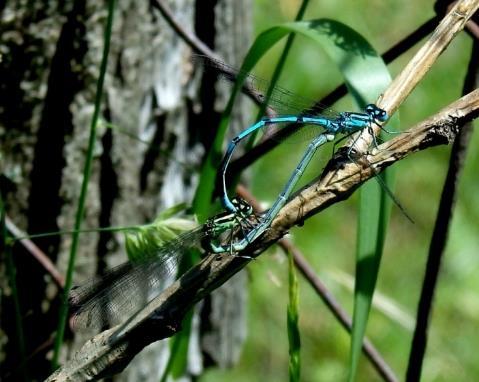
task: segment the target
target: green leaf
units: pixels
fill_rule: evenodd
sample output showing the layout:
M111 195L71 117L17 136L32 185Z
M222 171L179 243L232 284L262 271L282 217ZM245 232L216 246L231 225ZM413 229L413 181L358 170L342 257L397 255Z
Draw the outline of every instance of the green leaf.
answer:
M289 346L289 378L290 382L296 382L300 380L300 351L301 347L299 325L298 326L299 316L299 303L298 282L292 254L288 251L289 287L289 300L287 310L287 323Z
M127 255L130 261L138 262L151 257L157 255L159 248L169 241L174 239L179 235L195 228L197 224L193 219L179 218L175 218L172 216L186 209L185 204L179 204L163 211L155 220L153 223L137 227L133 227L125 233L125 246Z
M377 181L370 180L360 188L360 204L359 208L356 253L356 271L354 307L350 361L350 370L349 381L355 380L368 318L376 283L392 205L392 201ZM394 178L394 172L391 168L380 175L388 188L392 189Z

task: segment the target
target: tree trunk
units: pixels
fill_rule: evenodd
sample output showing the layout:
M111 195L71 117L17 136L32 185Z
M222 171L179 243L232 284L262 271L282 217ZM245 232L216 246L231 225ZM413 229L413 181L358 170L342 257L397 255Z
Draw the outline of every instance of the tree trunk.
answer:
M115 128L100 128L97 135L95 157L82 228L133 225L152 221L161 210L181 202L191 202L198 178L197 171L212 139L226 95L221 88L197 79L190 62L191 50L175 33L158 12L146 2L122 0L117 3L101 115L103 120L111 122ZM0 108L1 172L1 189L8 215L16 225L32 234L71 229L74 224L103 45L106 4L92 1L51 1L3 4L0 42L2 87ZM42 379L50 373L47 353L51 350L51 337L56 327L60 292L37 261L18 244L13 248L19 294L28 361L27 368L31 379ZM206 364L230 365L237 359L245 333L243 304L245 288L240 274L235 280L221 288L204 306L202 313L194 321L202 333L191 336L189 369L190 374L199 374ZM250 1L170 1L173 12L186 29L195 33L229 62L236 63L243 56L249 40L251 19ZM74 277L77 283L125 260L122 236L108 233L82 234ZM0 355L2 359L1 376L19 377L19 347L15 336L14 309L10 289L2 266L1 322ZM167 356L164 350L167 342L163 341L146 348L117 380L158 380ZM65 273L71 240L69 235L41 238L35 241L57 265L61 273ZM67 333L67 341L62 358L70 357L92 334ZM233 131L245 128L245 111L234 116ZM231 319L225 321L225 311Z

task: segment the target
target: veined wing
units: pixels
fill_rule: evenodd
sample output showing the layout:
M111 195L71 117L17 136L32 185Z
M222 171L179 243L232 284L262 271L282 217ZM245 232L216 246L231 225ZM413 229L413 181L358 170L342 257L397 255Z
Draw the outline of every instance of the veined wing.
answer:
M311 99L295 93L281 86L275 85L268 100L267 104L273 107L278 114L297 114L307 116L323 115L329 118L334 118L338 116L337 112L326 106L322 105ZM249 73L245 73L221 61L206 56L198 55L194 55L192 59L194 64L196 64L207 71L213 71L217 75L219 80L230 83L234 83L240 74L245 74L245 85L248 90L254 92L253 98L260 104L264 104L265 100L265 96L270 86L270 82L255 75Z
M162 245L155 253L147 254L146 258L136 263L126 262L108 271L101 277L92 279L80 286L74 288L70 291L69 302L73 313L72 320L73 328L101 328L114 325L122 322L146 305L172 282L177 271L177 266L190 249L198 247L206 234L202 226L184 233Z

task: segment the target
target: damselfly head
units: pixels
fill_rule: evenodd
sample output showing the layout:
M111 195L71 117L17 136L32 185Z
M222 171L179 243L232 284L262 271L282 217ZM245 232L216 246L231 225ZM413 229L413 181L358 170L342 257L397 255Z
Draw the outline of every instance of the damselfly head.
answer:
M371 116L375 121L380 122L384 122L388 119L388 115L386 111L380 108L374 104L368 104L365 109L365 112Z
M248 216L252 214L253 213L253 209L251 205L243 199L238 197L234 197L231 201L234 206L238 212L241 216Z

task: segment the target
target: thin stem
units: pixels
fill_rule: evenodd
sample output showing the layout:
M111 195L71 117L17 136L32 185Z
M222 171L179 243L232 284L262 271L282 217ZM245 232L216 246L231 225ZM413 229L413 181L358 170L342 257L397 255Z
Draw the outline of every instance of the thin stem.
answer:
M91 228L93 229L66 230L35 234L28 235L24 234L14 238L13 241L20 241L28 239L40 238L47 237L70 234L108 232L123 232L128 231L137 230L141 228L146 228L150 226L154 226L156 224L152 223L153 224L141 225L127 226L105 227ZM19 233L21 231L16 231Z
M466 28L468 32L474 39L479 40L479 25L475 22L471 20L466 24Z
M30 238L15 225L8 216L5 216L5 223L7 230L14 236L9 240L13 241L19 241L23 246L44 268L60 288L64 288L64 278L57 269L55 265L45 253L34 243L28 238Z
M204 58L212 63L216 70L224 73L227 78L236 78L236 73L229 71L227 66L214 66L214 62L225 62L222 57L212 50L197 37L193 32L187 31L175 17L170 9L164 0L152 0L152 4L163 16L169 24L183 40L187 44L192 48L194 52L203 56ZM263 105L263 101L262 94L255 89L249 84L245 83L242 88L241 91L246 95L254 102L258 105ZM271 114L275 112L268 105L267 114Z
M151 2L152 6L158 10L162 14L164 18L172 28L178 35L181 38L196 52L200 54L216 60L221 60L221 57L212 50L192 32L186 30L179 21L175 17L175 16L167 4L164 0L152 0Z
M43 267L62 290L65 286L65 280L58 270L53 262L49 258L31 239L55 236L69 234L108 232L121 232L135 230L139 228L146 228L146 225L138 226L103 227L92 229L68 230L29 235L18 228L7 215L5 219L7 230L14 236L8 239L13 243L18 241Z
M82 184L78 202L78 208L76 213L74 229L75 231L72 236L72 242L65 282L65 287L63 291L61 305L59 311L59 318L55 340L54 353L52 360L52 369L58 368L58 361L63 341L65 327L68 315L68 293L72 285L73 274L75 262L79 239L79 233L84 215L85 211L85 205L93 158L93 153L96 137L96 129L99 117L102 98L104 81L107 67L113 19L116 2L115 0L109 0L108 7L108 13L104 37L104 46L100 70L100 74L97 85L94 111L91 122L87 153L84 167Z

